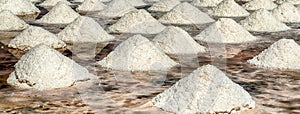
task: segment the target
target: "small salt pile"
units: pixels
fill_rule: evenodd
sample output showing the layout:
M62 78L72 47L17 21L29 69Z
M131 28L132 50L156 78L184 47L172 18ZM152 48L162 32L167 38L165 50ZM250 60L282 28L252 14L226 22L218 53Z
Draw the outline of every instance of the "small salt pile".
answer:
M238 4L233 0L224 0L213 9L212 14L213 16L224 17L242 17L249 16L250 14Z
M165 24L174 24L183 25L200 24L204 24L214 22L214 20L205 13L201 11L197 8L186 2L185 2L178 5L173 9L169 12L161 17L159 20L161 22Z
M251 14L250 16L245 19L241 21L240 22L241 25L249 31L264 32L274 32L283 31L291 29L291 28L287 26L274 17L271 13L264 9L260 9Z
M38 23L49 24L68 24L75 20L78 16L81 16L77 13L70 7L66 4L62 2L57 3L46 15L45 15L40 19L35 21Z
M295 5L299 5L300 4L300 0L276 0L276 3L281 4L286 3L284 2L288 2Z
M277 7L278 6L274 3L273 2L272 0L253 0L247 3L242 5L242 7L243 7L247 10L257 10L262 9L271 10Z
M109 3L106 8L99 13L99 15L104 17L111 18L121 17L125 15L126 13L137 10L134 6L131 5L128 1L124 0L113 0L110 2Z
M152 102L155 106L167 111L179 114L194 114L199 113L203 114L210 113L236 113L240 111L244 111L255 107L255 101L251 98L250 94L237 84L233 82L220 70L214 66L210 65L205 65L192 72L191 74L181 79L168 89L163 92L152 99Z
M124 41L120 44L110 53L102 60L98 62L97 63L102 66L108 68L116 70L131 71L141 71L160 70L166 70L178 64L171 59L169 57L156 47L155 47L153 43L146 38L140 35L136 35L132 37L131 37Z
M273 44L267 49L266 49L258 55L253 58L253 59L247 61L251 64L253 64L259 67L271 68L286 69L300 69L300 46L292 39L281 39Z
M52 48L62 48L66 46L66 45L62 40L58 39L56 35L40 27L33 26L29 26L28 28L23 31L17 36L13 39L12 39L8 45L8 47L12 48L16 48L22 50L28 50L33 47L37 45L42 43Z
M299 23L300 21L300 11L298 11L298 9L292 4L288 2L287 2L285 3L284 3L280 5L276 8L272 10L272 14L279 20L286 23Z
M181 1L175 0L162 0L158 2L157 2L154 4L149 8L148 9L149 11L158 12L167 12L171 10L176 6L181 3L179 2Z
M35 15L37 16L40 12L40 10L36 7L28 0L0 0L0 11L7 10L11 11L14 14L18 16Z
M177 27L172 26L168 27L163 31L156 36L155 37L153 40L154 44L165 52L165 53L170 54L196 54L201 53L206 51L204 47L198 44L187 32L182 29L178 27Z
M134 11L133 11L125 15L117 22L108 28L108 31L114 33L131 33L148 34L156 34L162 31L166 27L163 25L154 18L152 17L150 13L143 9L140 10Z
M237 23L232 19L228 18L219 18L218 21L211 25L195 37L196 40L198 40L211 43L241 43L253 41L257 40L259 39L250 34L247 30Z
M12 12L7 10L4 10L0 12L0 31L6 31L21 30L25 29L27 26L28 28L28 24L18 17L13 14Z
M92 76L88 71L88 70L74 62L74 61L63 55L57 51L48 47L48 46L41 44L31 49L24 55L21 58L15 65L15 71L10 74L8 80L7 78L7 83L14 86L21 88L28 89L35 89L42 90L58 88L72 86L76 81L85 80Z
M85 1L86 0L71 0L72 2L76 2L81 3Z
M136 7L143 7L149 5L145 3L144 0L125 0L133 6Z
M68 5L73 5L71 3L66 0L46 0L40 4L38 5L45 8L49 8L55 6L58 2L62 2Z
M192 3L194 5L200 7L215 7L216 6L224 0L193 0Z
M92 42L103 42L110 41L114 39L114 36L109 35L95 20L89 17L81 16L80 16L70 24L61 31L58 34L58 38L66 42L71 44L77 42L75 43Z
M76 8L76 11L81 12L95 12L103 10L106 6L107 5L105 5L100 1L102 0L85 0L83 3Z

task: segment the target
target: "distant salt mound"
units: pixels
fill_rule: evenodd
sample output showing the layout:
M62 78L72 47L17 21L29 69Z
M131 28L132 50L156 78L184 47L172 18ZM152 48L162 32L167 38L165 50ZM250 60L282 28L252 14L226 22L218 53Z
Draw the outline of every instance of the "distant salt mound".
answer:
M277 7L278 6L274 3L273 2L272 0L253 0L247 3L242 5L242 7L243 7L247 10L257 10L262 9L271 10Z
M133 6L126 0L112 0L105 9L100 12L99 15L107 18L112 18L121 17L125 15L125 14L130 12L133 11L138 10Z
M46 15L45 15L40 19L35 21L38 23L51 24L68 24L75 20L78 16L81 16L77 13L70 7L66 4L62 2L57 3Z
M35 15L37 16L40 12L40 10L36 7L28 0L0 0L0 11L7 10L11 11L14 14L18 16Z
M185 2L178 5L173 9L169 12L162 16L159 20L161 23L168 24L186 25L197 24L204 24L214 22L214 20L205 13L204 13L195 7L190 4L186 2Z
M47 8L52 7L56 5L58 2L62 2L68 5L73 5L71 3L66 0L46 0L40 4L38 5L45 8Z
M66 42L67 43L72 43L70 44L77 42L77 43L90 42L103 42L110 41L114 39L114 36L109 35L95 20L89 17L81 16L80 16L60 32L58 34L58 38Z
M148 9L149 11L158 12L167 12L171 10L176 6L181 3L180 2L179 0L162 0L158 2L157 2L154 4L149 8Z
M281 39L273 44L267 49L266 49L258 55L253 58L253 59L247 61L251 64L253 64L259 67L271 68L286 69L300 69L300 46L292 39Z
M120 44L115 48L115 50L110 53L102 60L98 62L98 64L104 67L109 68L114 70L133 71L140 71L161 70L166 70L178 64L171 59L169 57L156 47L155 47L153 43L146 38L140 35L136 35L134 36L129 38Z
M152 99L152 102L155 106L167 111L179 114L194 114L199 113L204 114L209 113L213 114L214 113L228 113L239 112L254 108L255 106L255 101L251 97L249 93L240 86L229 79L224 73L214 66L210 65L206 65L201 67L200 67L189 75L181 79L168 89L163 92Z
M154 18L152 17L150 13L143 9L140 10L134 11L133 11L129 13L124 16L117 22L108 28L108 31L112 33L131 33L148 34L156 34L162 31L166 27L163 25Z
M86 0L71 0L72 2L76 2L81 3L85 1Z
M196 40L198 40L211 43L241 43L253 41L257 40L259 39L250 34L247 30L237 23L232 19L228 18L219 18L218 21L211 25L195 37Z
M287 26L274 17L271 13L264 9L260 9L251 14L250 16L245 19L241 21L240 22L241 25L249 31L264 32L274 32L283 31L291 29L291 28Z
M281 4L286 3L284 2L288 2L295 5L299 5L300 4L300 0L276 0L276 3Z
M143 7L149 5L145 3L144 0L127 0L127 2L129 2L132 6L137 7Z
M212 15L220 17L245 17L250 15L249 13L233 0L225 0L223 1L213 9L212 14Z
M165 53L170 54L196 54L206 52L206 48L200 45L185 31L178 27L177 27L172 26L168 27L163 31L156 36L155 37L153 40L154 44L165 52Z
M106 5L105 5L100 1L102 0L85 0L83 3L76 8L76 11L81 12L95 12L100 11L104 9L105 9Z
M0 31L9 31L18 30L22 30L28 27L28 24L18 17L14 15L11 11L5 10L4 10L0 12Z
M35 89L42 90L58 88L72 86L76 81L85 80L92 76L88 71L88 70L74 62L74 61L63 55L57 51L48 47L48 46L41 44L31 49L24 55L21 58L15 65L15 71L10 74L8 80L7 78L7 83L14 86L21 88L28 89Z
M216 6L224 0L193 0L192 3L193 5L201 7L215 7Z
M292 4L287 2L285 3L284 3L278 6L278 7L273 10L272 9L272 13L274 16L275 17L281 21L287 23L299 23L300 21L300 11Z

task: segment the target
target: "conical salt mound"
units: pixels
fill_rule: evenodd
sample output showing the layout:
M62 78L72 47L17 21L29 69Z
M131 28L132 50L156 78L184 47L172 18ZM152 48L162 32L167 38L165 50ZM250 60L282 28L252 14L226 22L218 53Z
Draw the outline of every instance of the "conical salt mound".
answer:
M68 5L73 5L71 3L66 0L46 0L40 4L39 5L39 6L46 7L51 7L55 6L58 2L62 2Z
M273 16L280 20L280 21L288 23L299 23L300 21L300 11L292 4L287 2L285 3L284 3L278 6L278 7L273 10L272 11Z
M193 4L196 6L203 7L214 7L218 5L219 3L223 1L224 0L193 0L192 3Z
M28 0L0 0L0 11L7 10L11 11L14 14L18 16L34 15L38 15L40 12L40 10L36 7Z
M154 18L152 17L150 13L143 9L140 10L134 11L133 11L129 13L124 16L117 22L108 28L108 31L114 33L131 33L148 34L156 34L162 31L165 27L164 25L163 25Z
M28 50L33 47L37 45L42 43L52 48L62 48L66 46L66 45L62 40L58 39L56 35L52 33L51 33L44 29L40 27L33 26L29 26L28 28L23 31L17 36L13 39L12 39L8 45L8 47L13 48L17 48L21 50Z
M156 47L155 47L153 43L146 38L140 35L136 35L134 36L129 38L120 44L115 49L115 50L108 54L107 57L102 60L98 62L98 64L104 67L109 68L116 70L131 71L140 71L161 70L166 70L178 64L171 59L169 57Z
M300 46L292 39L281 39L273 44L267 49L266 49L258 55L253 58L253 59L247 61L251 64L253 64L259 67L271 68L286 69L300 69Z
M217 7L213 9L212 14L212 15L220 17L242 17L249 16L250 14L238 4L233 0L225 0L221 2Z
M46 15L45 15L40 19L35 21L38 23L51 24L68 24L75 20L78 16L81 16L77 13L70 7L66 4L62 2L57 3Z
M114 39L114 36L109 35L95 20L89 17L81 16L80 16L60 32L58 34L58 38L68 43L72 43L77 42L77 43L90 42L103 42L110 41Z
M5 11L1 11L0 14L0 31L7 31L18 30L22 30L26 28L27 26L28 28L28 24L18 17L16 16L11 12L7 10L3 10Z
M112 0L105 9L100 12L99 15L105 17L110 18L121 17L127 13L133 11L138 10L127 1L125 0Z
M76 81L85 80L92 76L88 71L88 70L74 62L74 61L66 57L57 51L48 47L48 46L41 44L31 49L24 55L21 58L15 65L15 71L11 73L8 79L7 78L7 83L16 87L29 89L31 88L41 90L51 89L56 88L67 87L73 85Z
M250 16L245 19L241 21L240 22L241 25L249 31L264 32L274 32L283 31L291 29L291 28L287 26L274 17L271 13L264 9L260 9L251 14Z
M181 3L180 2L179 0L162 0L154 4L149 8L148 9L149 11L158 12L167 12L171 10L176 6Z
M76 8L76 11L81 12L94 12L103 10L106 6L107 5L105 5L100 1L102 0L85 0L83 3Z
M240 25L233 20L234 19L226 18L219 18L218 21L211 25L199 34L200 35L195 36L195 39L198 40L206 42L215 43L241 43L253 41L258 40L258 38L257 38L252 35L245 29Z
M299 5L300 4L300 0L276 0L276 3L281 4L288 2L295 5Z
M277 7L277 6L276 4L271 1L273 0L253 0L247 3L242 5L242 7L246 9L247 10L257 10L262 9L271 10Z
M140 7L147 6L147 4L142 0L127 0L127 2L129 2L132 6L136 7Z
M204 47L200 45L185 31L178 27L171 26L169 27L168 27L163 31L156 36L153 40L154 44L161 49L166 53L171 54L197 54L206 51Z
M183 78L177 82L171 87L163 92L152 99L152 102L155 106L167 111L172 112L179 114L194 114L199 113L204 114L209 113L213 114L214 113L232 113L236 111L242 111L253 108L255 107L255 103L252 99L248 92L244 90L241 86L231 81L224 73L214 66L210 65L205 65L192 72L191 74Z
M205 13L204 13L195 7L190 4L186 2L185 2L178 5L172 10L166 14L162 16L159 20L161 22L167 24L172 24L185 25L198 24L202 24L214 22L214 20Z

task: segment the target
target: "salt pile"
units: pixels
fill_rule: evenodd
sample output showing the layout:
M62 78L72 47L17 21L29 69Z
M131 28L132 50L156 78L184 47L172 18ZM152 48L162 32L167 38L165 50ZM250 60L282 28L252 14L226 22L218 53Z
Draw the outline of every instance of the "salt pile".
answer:
M102 0L85 0L83 3L76 8L76 11L81 12L94 12L103 10L106 6L107 5L105 5L100 1Z
M35 15L37 16L40 12L40 10L36 7L28 0L0 0L0 11L7 10L11 11L14 14L18 16Z
M203 7L214 7L218 5L219 3L223 1L224 0L193 0L192 3L193 4L196 6Z
M148 9L149 11L158 12L167 12L171 10L176 6L181 3L179 2L181 1L175 0L162 0L158 2L157 2L154 4L149 8Z
M110 53L102 60L98 62L98 64L104 67L109 68L116 70L133 71L139 71L160 70L166 70L178 64L171 59L169 57L156 47L155 47L153 43L146 38L140 35L136 35L134 36L129 38L120 44L115 48L115 50Z
M251 64L253 64L259 67L273 68L286 69L300 69L300 46L292 39L281 39L273 44L267 49L266 49L258 55L253 58L253 59L247 61Z
M220 17L244 17L250 15L249 13L233 0L225 0L223 1L213 9L212 14L212 15Z
M199 113L203 114L210 113L235 113L239 111L242 111L253 108L255 107L255 103L252 99L248 92L244 90L241 86L231 81L224 73L214 66L210 65L205 65L192 72L191 74L181 79L168 89L163 92L152 99L152 102L155 106L167 111L172 112L179 114L194 114Z
M284 2L288 2L295 5L299 5L300 4L300 0L276 0L276 3L281 4L286 3Z
M206 51L204 47L198 44L187 32L182 29L178 27L171 26L169 27L168 27L163 31L156 36L155 37L153 40L154 44L161 49L166 53L171 54L197 54Z
M35 21L38 23L53 24L68 24L75 20L78 16L81 16L77 13L70 7L66 4L62 2L57 3L46 15L45 15L40 19Z
M76 2L81 3L85 1L86 0L71 0L72 2Z
M143 9L140 10L134 11L133 11L125 15L117 22L108 28L108 31L114 33L131 33L148 34L156 34L162 31L166 27L163 25L154 18L152 17L150 13Z
M18 17L13 14L11 13L13 12L6 10L4 10L0 12L0 31L8 31L17 30L21 30L25 29L28 25L28 24Z
M55 6L58 2L62 2L68 5L73 5L71 3L66 0L46 0L40 4L39 5L39 6L44 7L46 8Z
M300 12L298 10L293 4L287 2L285 3L284 3L278 6L278 7L273 10L272 9L272 14L278 19L283 22L290 23L296 23L300 22Z
M62 48L66 46L66 45L64 42L57 38L57 37L55 34L51 33L44 29L40 27L33 26L29 26L28 28L23 31L17 36L13 39L12 39L8 45L8 47L13 48L17 48L21 50L28 50L33 47L37 45L42 43L52 48Z
M57 51L46 46L46 45L41 44L31 49L24 55L21 58L15 65L15 71L10 74L8 80L7 78L7 83L14 86L21 88L30 89L30 88L42 90L65 87L73 85L76 81L85 80L92 76L88 71L88 70L74 62L74 61L63 55Z
M112 0L105 9L100 12L99 15L105 17L110 18L121 17L127 13L133 11L138 10L128 2L125 0Z
M95 20L89 17L81 16L79 17L66 27L60 32L58 34L58 38L61 39L66 42L71 44L75 42L81 43L86 42L103 42L110 41L114 39L114 36L109 35Z
M278 6L274 3L273 2L272 0L253 0L247 3L242 5L242 7L243 7L247 10L257 10L262 9L271 10L277 7Z
M186 2L185 2L178 5L173 9L169 12L161 17L159 20L161 22L167 24L176 24L183 25L198 24L202 24L214 22L214 20L205 13L201 11L197 8Z
M240 22L241 25L245 28L250 31L263 32L274 32L283 31L291 29L291 28L287 26L274 17L271 13L264 9L259 9L261 10L258 10L253 13L248 17Z
M241 43L253 41L257 40L259 39L250 34L247 30L237 23L232 19L228 18L219 18L218 21L211 25L195 37L196 40L213 43Z
M147 4L143 1L145 0L127 0L127 2L129 2L132 6L136 7L140 7L147 6Z

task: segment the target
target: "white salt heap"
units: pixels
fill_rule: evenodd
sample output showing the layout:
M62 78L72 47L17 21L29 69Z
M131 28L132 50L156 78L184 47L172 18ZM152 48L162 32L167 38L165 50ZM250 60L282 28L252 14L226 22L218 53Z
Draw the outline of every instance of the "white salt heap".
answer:
M38 15L40 12L40 10L36 7L28 0L0 0L0 11L7 10L11 11L14 14L18 16L34 15Z
M48 47L48 46L41 44L31 49L24 55L21 58L15 65L15 71L11 73L7 81L8 84L21 88L28 89L32 88L34 89L43 90L56 88L67 87L73 85L77 81L81 80L85 80L92 76L88 71L88 70L74 62L74 61L63 55L57 51Z
M14 15L11 11L5 10L4 10L0 12L0 31L7 31L18 30L22 30L26 28L27 26L28 28L28 24L18 17Z
M277 7L277 5L275 3L274 4L272 0L253 0L249 2L242 5L242 7L243 7L247 10L257 10L262 9L271 10Z
M143 9L135 11L128 13L124 16L117 22L108 28L108 31L114 33L131 33L148 34L156 34L162 31L165 27L164 25L163 25L154 18L152 17L150 13Z
M58 38L68 43L72 43L76 42L80 43L85 42L103 42L110 41L114 39L114 36L109 35L95 20L89 17L81 16L80 16L70 24L61 31L58 34Z
M171 54L197 54L206 51L204 47L198 44L187 32L182 29L178 27L171 26L169 27L168 27L163 31L156 36L155 37L153 40L154 44L161 49L166 53Z
M250 34L247 30L237 23L232 19L228 18L219 18L218 21L211 25L195 37L196 40L213 43L241 43L253 41L257 40L259 39Z
M70 7L66 4L62 2L57 3L46 15L45 15L40 19L35 21L38 23L51 24L68 24L75 20L78 16L81 16L77 13Z
M156 47L155 47L153 43L146 38L140 35L136 35L132 37L131 37L124 41L120 44L102 60L98 62L98 64L104 67L109 68L116 70L133 71L140 71L159 70L166 70L178 64L171 59L169 57Z
M245 19L241 21L240 22L241 25L249 31L264 32L274 32L283 31L291 29L291 28L287 26L274 17L271 13L264 9L260 9L251 14L250 16Z
M124 0L113 0L110 2L109 3L106 8L99 13L99 15L105 17L110 18L121 17L127 13L133 11L138 10L131 5L128 1Z
M33 47L37 45L42 43L52 48L62 48L66 46L66 45L62 40L58 39L56 35L52 33L51 33L44 29L40 27L33 26L29 26L28 28L23 31L17 36L13 39L12 39L8 45L8 47L13 48L17 48L21 50L28 50Z
M125 0L128 2L133 6L136 7L140 7L147 6L147 4L143 1L145 0Z
M224 0L193 0L192 3L193 4L196 6L203 7L215 7L216 6Z
M223 1L214 8L212 12L212 15L220 17L244 17L250 15L249 13L233 0L225 0Z
M288 2L295 5L299 5L300 4L300 0L276 0L276 3L281 4L286 3L284 2Z
M280 5L276 8L273 11L272 9L272 14L278 19L283 22L290 23L296 23L300 22L300 11L292 4L287 2L285 3L284 3Z
M292 39L281 39L273 44L267 49L266 49L258 55L253 58L253 59L247 61L251 64L253 64L259 67L273 68L286 69L300 69L300 46Z
M102 0L85 0L83 3L76 8L76 11L81 12L93 12L100 11L104 9L105 9L106 5L105 5L100 1Z
M162 0L158 2L157 2L154 4L149 8L148 9L149 11L160 12L167 12L171 10L176 6L181 3L180 2L179 0Z
M167 111L172 112L179 114L194 114L199 113L203 114L208 113L232 113L247 110L255 107L255 101L251 97L248 92L244 90L241 86L231 81L224 73L214 66L210 65L205 65L192 72L191 74L181 79L168 89L163 92L152 99L152 102L155 106Z
M198 24L202 24L214 22L214 20L205 13L201 11L197 8L186 2L185 2L178 5L173 9L169 12L161 17L159 20L161 22L167 24L176 24L183 25Z
M68 5L73 5L71 3L66 0L46 0L40 4L39 5L39 6L44 7L52 7L56 5L57 3L62 2Z

